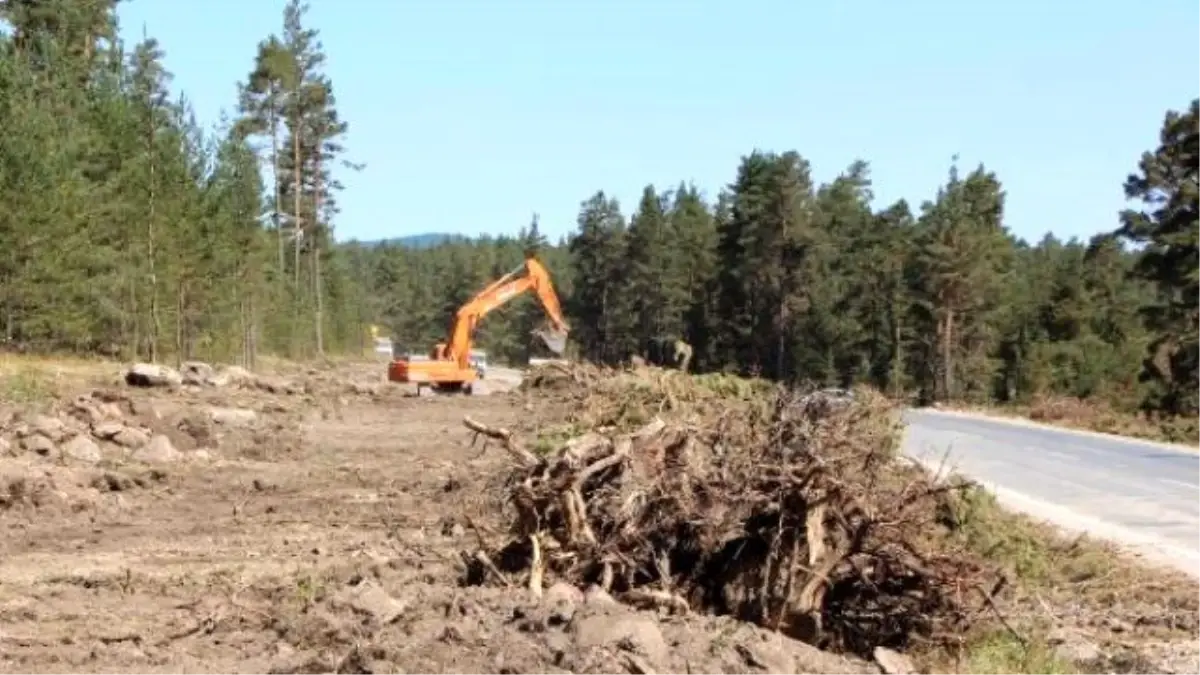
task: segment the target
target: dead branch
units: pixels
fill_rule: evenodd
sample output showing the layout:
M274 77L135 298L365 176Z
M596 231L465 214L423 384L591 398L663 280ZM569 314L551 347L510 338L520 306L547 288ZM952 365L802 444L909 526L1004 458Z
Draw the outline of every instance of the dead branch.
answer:
M529 466L537 464L538 460L533 454L521 447L519 443L513 436L512 432L507 429L490 427L465 416L462 423L476 435L472 437L472 445L477 437L481 435L488 438L499 441L506 450L524 465Z

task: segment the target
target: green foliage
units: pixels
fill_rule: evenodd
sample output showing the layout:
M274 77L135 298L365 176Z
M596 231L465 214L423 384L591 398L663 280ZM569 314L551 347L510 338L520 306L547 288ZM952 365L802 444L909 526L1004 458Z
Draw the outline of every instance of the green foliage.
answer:
M0 1L0 120L0 330L7 345L132 357L253 361L261 350L300 358L367 349L367 326L385 325L401 351L425 352L444 335L459 306L534 250L550 270L572 325L573 356L616 364L682 339L694 347L692 369L827 386L870 385L894 395L914 394L923 400L1027 403L1058 397L1100 400L1116 411L1195 417L1199 384L1197 103L1163 118L1159 147L1145 153L1124 189L1142 208L1122 213L1117 231L1088 241L1019 241L1004 225L1005 192L999 176L981 166L962 176L956 167L918 210L903 201L874 210L869 164L856 160L831 182L819 186L801 153L755 151L742 158L730 184L708 199L686 182L668 190L648 184L628 219L614 198L600 190L581 204L574 232L562 242L547 241L536 218L515 237L450 238L425 248L336 244L333 234L345 131L317 30L307 25L307 5L289 0L279 30L253 48L253 65L238 89L236 116L211 130L198 127L185 97L172 98L161 45L149 36L127 51L116 39L115 0ZM544 318L533 297L522 297L486 317L475 338L496 360L520 364L542 354L530 333Z
M1141 407L1169 414L1179 411L1183 383L1196 372L1186 357L1189 323L1162 323L1162 283L1146 277L1148 249L1130 252L1112 235L1062 242L1049 234L1034 246L1013 236L1004 225L1004 191L998 176L981 166L963 177L953 165L946 181L915 215L904 200L873 211L869 165L858 160L827 185L813 185L808 165L799 154L754 152L742 159L734 182L709 205L695 187L684 184L665 194L648 185L628 223L616 201L601 191L581 203L576 230L565 243L539 245L539 255L549 263L568 311L579 356L598 363L623 363L635 354L648 358L649 342L682 338L695 348L694 371L735 373L826 386L869 385L894 395L913 394L925 401L1028 403L1058 397L1097 401L1100 407L1130 413ZM532 228L513 238L458 239L419 249L387 246L354 250L371 272L364 282L383 300L376 316L420 352L442 336L455 309L486 283L518 263ZM541 311L528 297L487 317L477 338L498 360L521 363L531 355L523 334ZM1173 354L1159 374L1141 363L1147 350ZM1163 250L1186 247L1174 238ZM1186 283L1170 291L1182 297Z
M0 116L6 123L0 142L0 327L6 344L39 351L75 351L150 360L203 358L253 363L258 350L297 355L363 346L364 313L355 311L323 316L324 305L361 307L362 290L332 244L333 182L328 172L340 150L337 140L347 127L337 119L331 83L319 72L323 60L315 32L302 27L303 7L292 2L285 13L284 37L265 40L241 98L241 117L212 130L198 128L186 98L172 99L162 45L149 36L127 52L116 40L115 0L55 0L46 3L12 2L0 4L0 16L12 30L0 40ZM278 199L266 197L253 138L286 132L290 164L279 154L271 179L276 195L285 194L295 207L287 213L304 227L286 232ZM295 255L286 260L273 254L284 240L295 243Z

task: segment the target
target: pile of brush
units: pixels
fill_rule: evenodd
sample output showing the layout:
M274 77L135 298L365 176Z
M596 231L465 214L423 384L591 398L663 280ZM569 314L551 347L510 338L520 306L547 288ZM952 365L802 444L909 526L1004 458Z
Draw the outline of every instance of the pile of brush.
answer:
M999 578L950 542L936 522L943 490L923 472L896 462L899 419L887 401L864 392L848 398L770 388L719 408L717 388L680 374L657 374L637 385L628 373L592 371L567 373L557 383L581 390L580 403L591 401L574 421L590 420L597 425L539 457L509 433L467 421L472 430L503 440L516 464L501 488L510 527L503 541L476 553L474 578L509 581L513 575L525 575L536 593L550 581L563 580L583 587L595 584L628 603L731 615L783 632L823 648L868 655L875 646L898 648L957 639L990 603ZM703 414L686 414L690 408L680 398L693 402ZM630 431L629 420L648 418Z

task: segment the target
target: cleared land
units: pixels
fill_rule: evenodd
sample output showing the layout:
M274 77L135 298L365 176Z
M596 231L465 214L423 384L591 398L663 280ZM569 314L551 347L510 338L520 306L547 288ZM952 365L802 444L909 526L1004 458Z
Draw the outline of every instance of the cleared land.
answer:
M704 597L704 580L733 572L687 565L684 547L706 560L773 508L732 499L728 487L746 478L758 487L793 485L753 462L725 476L711 461L716 450L751 457L781 443L812 459L872 455L886 438L886 423L864 438L850 422L883 418L814 410L763 426L800 435L773 442L740 425L767 394L744 382L660 373L554 372L509 394L512 378L495 377L490 396L417 398L381 381L378 363L304 369L281 364L269 377L231 371L193 372L182 386L130 387L104 364L9 364L0 373L7 395L0 414L0 670L7 672L865 672L897 664L873 645L890 646L922 668L987 672L1066 670L1195 672L1199 604L1194 580L1134 564L1099 544L1066 538L999 510L986 497L967 489L930 494L921 476L876 470L886 484L869 493L859 481L828 506L824 540L835 553L816 554L802 522L764 527L793 538L796 550L828 562L843 594L820 592L799 608L776 586L739 606L769 609L769 620L729 610L732 600ZM498 552L531 533L510 496L523 481L552 497L627 440L660 463L618 460L578 482L595 548L571 536L561 501L534 500L540 562L520 551L507 560ZM889 525L873 507L908 494L916 496L910 522L934 534L917 537L909 525ZM464 415L493 431L510 428L513 445L536 458L530 465L494 440L485 448L463 424ZM875 543L853 544L840 539L836 515L878 524ZM957 601L946 591L958 568L969 583L1007 579L974 599ZM904 589L926 594L939 625L919 623ZM803 642L792 621L760 627L780 616L802 619L800 608L823 624ZM829 495L848 474L837 468L810 473ZM682 528L701 512L707 522L741 527L739 534ZM629 561L651 559L672 551L667 567L647 572ZM812 573L786 568L797 586L817 588ZM767 555L741 572L785 569ZM899 544L912 544L917 558L899 552ZM870 612L896 620L888 630ZM796 498L815 495L794 485Z

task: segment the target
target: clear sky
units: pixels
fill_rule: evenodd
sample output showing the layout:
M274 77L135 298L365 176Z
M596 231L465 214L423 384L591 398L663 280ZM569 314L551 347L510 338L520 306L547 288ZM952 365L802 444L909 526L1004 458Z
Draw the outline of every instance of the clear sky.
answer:
M798 151L812 163L818 180L829 180L858 157L871 162L878 206L903 197L916 205L933 195L956 153L964 170L982 162L998 173L1008 192L1007 224L1021 236L1035 240L1048 230L1067 238L1111 229L1124 202L1120 185L1143 151L1154 146L1165 109L1183 109L1200 91L1200 4L1193 0L502 0L312 0L308 24L320 30L343 119L350 123L347 160L367 164L363 172L346 176L337 237L369 239L427 232L514 233L539 211L543 230L553 238L573 230L579 203L600 188L618 197L628 214L647 182L666 188L690 179L712 196L733 178L739 158L755 148ZM122 32L132 43L145 29L164 44L167 65L206 123L234 104L236 83L249 72L257 41L281 29L284 0L132 0L121 10Z

